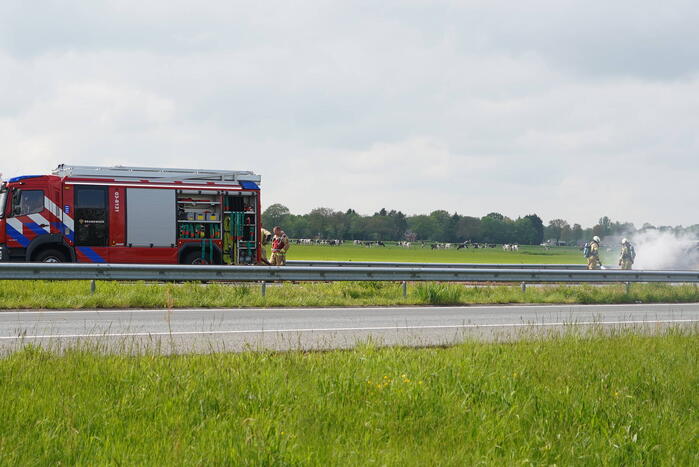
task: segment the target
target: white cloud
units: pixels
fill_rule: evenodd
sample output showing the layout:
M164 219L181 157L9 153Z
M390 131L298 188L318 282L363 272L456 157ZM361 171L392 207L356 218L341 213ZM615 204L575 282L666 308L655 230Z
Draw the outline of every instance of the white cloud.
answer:
M321 206L372 213L384 206L414 213L442 209L478 216L496 210L512 217L536 212L546 219L559 217L589 225L603 215L638 223L690 224L699 222L683 206L699 201L691 188L699 172L699 45L698 10L684 0L660 4L537 1L519 4L510 2L318 2L314 4L209 2L193 8L191 2L70 2L44 2L42 11L24 1L0 5L0 87L11 91L0 93L0 169L7 175L48 171L58 163L195 166L256 170L263 175L265 203L282 202L298 213Z

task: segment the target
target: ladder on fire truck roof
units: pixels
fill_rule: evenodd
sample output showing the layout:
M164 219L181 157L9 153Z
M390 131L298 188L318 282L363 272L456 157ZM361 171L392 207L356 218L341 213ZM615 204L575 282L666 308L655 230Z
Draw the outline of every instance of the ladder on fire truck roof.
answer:
M206 182L235 182L248 181L258 183L262 180L260 176L248 171L207 170L193 169L165 168L138 167L118 166L109 167L93 166L76 166L61 164L52 173L57 176L68 177L107 178L118 180L155 180L163 182L183 181Z

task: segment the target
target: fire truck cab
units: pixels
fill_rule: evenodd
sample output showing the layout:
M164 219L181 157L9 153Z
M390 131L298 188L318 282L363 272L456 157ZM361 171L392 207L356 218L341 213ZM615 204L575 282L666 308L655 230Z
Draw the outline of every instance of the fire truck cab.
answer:
M193 264L256 264L260 259L260 176L248 171L203 170L117 166L113 167L71 166L61 164L49 175L30 175L11 178L0 185L0 261Z

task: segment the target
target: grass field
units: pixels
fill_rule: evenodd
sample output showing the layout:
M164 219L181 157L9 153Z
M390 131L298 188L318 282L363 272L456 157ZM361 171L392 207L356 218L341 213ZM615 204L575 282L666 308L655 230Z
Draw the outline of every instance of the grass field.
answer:
M259 285L200 284L196 283L172 284L97 282L95 295L91 294L89 281L52 282L48 281L0 281L0 309L158 308L211 307L279 307L433 305L500 304L513 303L578 303L582 304L605 303L690 303L699 301L699 287L693 285L633 284L627 294L625 286L618 284L601 286L581 285L554 285L542 287L528 286L525 293L518 286L475 286L447 283L409 283L407 297L403 298L400 284L377 282L309 283L295 284L288 283L268 285L266 297L261 296Z
M405 248L392 245L385 247L367 247L348 244L338 246L292 245L288 254L288 260L366 261L401 262L465 263L543 264L584 264L585 261L579 249L558 247L546 251L543 247L535 246L520 246L518 252L504 252L501 247L482 249L466 249L458 250L454 249L434 250L419 247Z
M505 286L474 286L454 284L408 284L408 297L403 297L400 285L396 283L362 282L285 284L273 284L268 287L266 297L262 298L257 285L119 283L113 282L98 282L96 294L91 294L88 281L53 282L49 281L0 281L0 309L159 308L208 307L347 306L436 304L441 305L527 303L624 303L699 302L699 288L693 285L674 286L658 284L634 284L628 294L625 287L620 285L596 286L562 286L528 287L524 294L519 287ZM547 251L539 247L522 247L521 252L505 252L500 249L470 250L433 250L418 248L406 249L394 246L384 248L344 245L338 247L293 245L288 259L417 262L460 262L565 264L579 262L581 258L577 249L559 248Z
M697 465L699 461L699 336L678 331L656 338L623 333L614 337L576 336L574 328L567 337L506 343L468 343L450 348L423 349L360 347L354 350L319 353L257 353L172 356L107 356L91 351L69 350L62 356L31 348L0 360L0 463L4 465L116 464L163 465L477 465Z

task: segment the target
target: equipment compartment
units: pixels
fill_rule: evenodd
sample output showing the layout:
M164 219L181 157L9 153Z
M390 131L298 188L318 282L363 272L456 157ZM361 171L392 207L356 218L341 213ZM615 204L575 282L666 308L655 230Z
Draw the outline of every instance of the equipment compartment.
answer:
M221 224L222 220L221 211L221 196L219 193L211 194L198 191L191 191L179 190L177 194L178 239L221 239Z
M253 264L257 262L257 198L253 192L242 192L238 193L228 193L223 198L223 221L224 261L235 264Z

